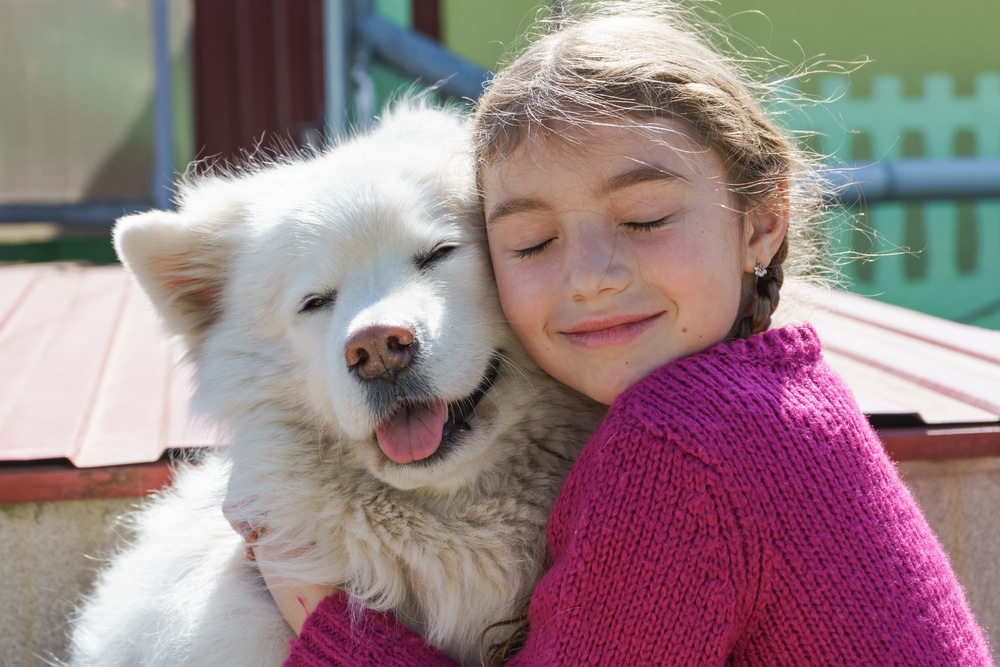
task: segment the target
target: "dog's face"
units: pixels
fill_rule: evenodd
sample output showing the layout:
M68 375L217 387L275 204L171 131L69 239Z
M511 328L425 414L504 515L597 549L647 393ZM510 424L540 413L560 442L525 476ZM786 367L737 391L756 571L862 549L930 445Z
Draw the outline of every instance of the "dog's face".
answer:
M379 478L400 488L461 486L482 458L499 455L490 451L490 432L498 416L489 392L503 371L500 360L513 344L502 319L481 240L477 236L479 211L465 126L454 115L432 110L401 110L372 133L316 157L233 176L208 179L185 188L177 213L155 211L121 219L114 234L119 255L151 298L168 329L184 337L198 370L197 405L210 416L242 424L277 418L314 432L317 441L334 433L345 451L335 453L341 465L348 458Z

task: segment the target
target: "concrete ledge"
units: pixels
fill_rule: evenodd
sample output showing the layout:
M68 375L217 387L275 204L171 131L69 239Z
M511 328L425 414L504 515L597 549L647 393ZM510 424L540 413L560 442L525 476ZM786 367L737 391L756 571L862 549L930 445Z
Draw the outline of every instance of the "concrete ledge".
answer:
M0 664L23 667L59 664L54 658L65 658L69 621L83 594L90 589L98 569L120 539L117 517L135 507L137 499L113 499L34 503L0 504L0 648Z
M70 620L83 595L90 590L98 570L125 538L125 530L118 518L139 506L143 497L169 484L172 478L172 468L167 460L146 464L78 469L65 460L0 464L0 634L0 665L53 665L65 657Z
M1000 456L959 460L915 461L899 462L898 467L929 523L948 554L954 569L965 589L968 600L981 625L987 630L995 661L1000 662L1000 529L996 514L1000 506Z
M118 518L141 503L143 495L170 482L170 464L164 461L153 464L79 470L64 462L0 465L0 598L0 664L44 665L65 654L68 622L81 597L91 586L97 570L125 536ZM939 433L950 440L929 438L922 428L910 433L895 431L897 449L889 437L886 444L933 530L946 550L979 622L987 629L995 658L1000 662L1000 546L1000 527L995 516L1000 503L1000 456L970 457L976 452L991 451L998 434L965 429L963 434ZM969 437L970 448L954 450L955 436ZM908 447L906 439L913 437L935 446Z

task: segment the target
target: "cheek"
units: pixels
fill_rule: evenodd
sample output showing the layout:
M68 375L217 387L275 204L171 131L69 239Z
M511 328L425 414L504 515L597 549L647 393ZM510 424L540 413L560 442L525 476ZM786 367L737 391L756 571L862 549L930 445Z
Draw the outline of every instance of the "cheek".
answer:
M526 308L530 301L526 296L523 275L519 275L511 266L495 266L494 270L497 286L497 290L502 310L507 320L513 323L523 320Z
M517 298L525 280L523 271L518 271L514 263L508 259L500 256L490 248L490 257L498 294L502 308L507 318L511 320L512 310L516 310L522 300Z

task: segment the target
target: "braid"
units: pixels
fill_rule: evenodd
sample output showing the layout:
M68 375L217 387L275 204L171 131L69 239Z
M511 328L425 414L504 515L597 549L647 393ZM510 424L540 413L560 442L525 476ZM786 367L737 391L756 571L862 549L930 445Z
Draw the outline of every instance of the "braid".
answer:
M523 648L526 640L528 628L527 611L527 600L525 600L520 613L517 617L495 623L486 628L480 638L480 648L481 656L480 667L499 667L509 658ZM513 631L508 638L486 647L486 636L490 631L500 629L506 627L513 627Z
M771 323L771 316L775 311L779 303L780 291L784 278L783 264L788 254L788 240L786 235L767 268L766 275L756 279L755 286L751 293L751 301L747 308L749 313L740 319L737 325L735 333L736 338L746 338L755 333L766 331Z

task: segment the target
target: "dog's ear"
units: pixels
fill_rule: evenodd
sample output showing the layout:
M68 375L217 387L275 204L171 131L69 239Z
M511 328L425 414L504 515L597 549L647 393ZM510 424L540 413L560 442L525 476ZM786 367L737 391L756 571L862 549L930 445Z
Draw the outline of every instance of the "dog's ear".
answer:
M113 235L116 254L148 296L169 331L187 337L192 344L199 334L216 320L221 310L221 298L226 279L228 259L231 255L223 236L208 226L177 212L154 210L121 218L116 222Z

